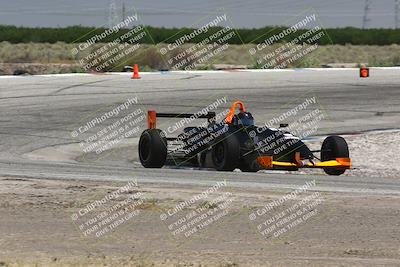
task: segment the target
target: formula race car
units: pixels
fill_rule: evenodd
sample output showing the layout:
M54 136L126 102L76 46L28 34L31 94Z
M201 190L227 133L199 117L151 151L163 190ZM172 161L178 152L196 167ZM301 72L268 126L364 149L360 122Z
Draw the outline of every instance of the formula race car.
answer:
M265 127L258 127L254 125L254 119L250 112L246 112L244 104L240 101L235 101L224 119L217 123L215 112L196 114L157 113L153 110L148 111L148 128L141 135L139 142L139 156L141 164L146 168L160 168L165 165L180 166L191 166L203 168L214 168L219 171L232 171L237 168L244 172L256 172L262 169L295 171L301 168L322 168L328 175L340 175L351 168L348 146L345 140L339 136L329 136L323 141L321 149L312 151L297 137L284 130L287 125L281 124L279 129ZM185 127L182 133L174 137L167 137L166 132L156 128L157 118L178 118L203 119L208 119L201 126L191 127ZM314 155L320 151L320 158ZM239 107L239 112L235 114L237 107Z

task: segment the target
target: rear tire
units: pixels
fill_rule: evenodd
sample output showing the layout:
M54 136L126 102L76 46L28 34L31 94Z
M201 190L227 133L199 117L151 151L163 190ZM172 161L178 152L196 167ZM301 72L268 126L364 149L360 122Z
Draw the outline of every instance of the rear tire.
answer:
M235 135L231 134L229 135L225 135L220 141L213 145L212 150L212 159L215 169L219 171L232 171L238 167L239 160L240 156L240 146L238 141Z
M139 142L139 158L142 165L146 168L161 168L165 163L167 156L167 142L166 138L161 136L161 130L157 129L146 129L141 135Z
M347 143L344 138L343 138L339 136L328 136L323 142L321 149L321 161L335 160L337 158L348 158L349 156L349 151ZM325 173L329 175L335 175L337 176L343 174L345 171L345 169L337 168L339 169L331 168L324 168Z

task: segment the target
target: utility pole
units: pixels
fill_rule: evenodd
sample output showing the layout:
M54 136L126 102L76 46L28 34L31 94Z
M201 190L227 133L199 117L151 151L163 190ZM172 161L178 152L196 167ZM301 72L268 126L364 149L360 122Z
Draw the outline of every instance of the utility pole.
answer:
M400 0L395 0L395 29L399 29L400 27Z
M369 12L370 8L371 0L365 0L364 14L363 19L362 28L366 30L367 24L370 20L368 17Z
M115 0L109 0L109 9L108 20L109 28L111 28L116 24L117 20L117 14Z

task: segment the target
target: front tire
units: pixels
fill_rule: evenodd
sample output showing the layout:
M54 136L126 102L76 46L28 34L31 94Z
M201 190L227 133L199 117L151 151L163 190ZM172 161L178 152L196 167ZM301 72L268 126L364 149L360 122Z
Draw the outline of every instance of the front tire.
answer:
M165 163L167 156L167 142L166 138L161 136L161 130L157 129L146 129L141 135L139 142L139 158L142 165L146 168L161 168Z
M349 156L349 152L348 145L344 138L339 136L328 136L323 142L321 149L321 161L335 160L337 158L348 158ZM324 168L325 173L329 175L335 175L337 176L343 174L346 170L341 168L334 169L336 168Z
M256 161L257 160L249 161L244 158L240 161L239 165L239 169L243 172L258 172L260 169L260 167Z
M231 134L229 135L225 135L220 141L213 145L212 150L212 159L215 169L219 171L232 171L238 167L239 160L240 156L240 146L238 141L235 135Z

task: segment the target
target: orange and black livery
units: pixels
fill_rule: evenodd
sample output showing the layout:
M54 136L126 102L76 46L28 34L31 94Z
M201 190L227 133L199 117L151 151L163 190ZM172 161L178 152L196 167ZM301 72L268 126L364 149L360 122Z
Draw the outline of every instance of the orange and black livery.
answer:
M158 113L153 110L148 111L148 128L142 134L139 141L139 157L143 166L147 168L160 168L165 165L188 166L203 168L213 168L219 171L232 171L239 168L242 172L256 172L262 169L295 171L302 168L321 168L329 175L340 175L351 168L348 145L344 138L339 136L329 136L324 139L320 150L312 150L299 138L284 129L287 125L281 125L279 129L255 126L253 115L247 111L242 101L236 101L232 105L224 119L216 122L216 112L209 112L205 114L175 113ZM166 132L157 128L157 118L181 119L185 118L206 119L207 121L200 126L184 127L178 136L167 136Z

